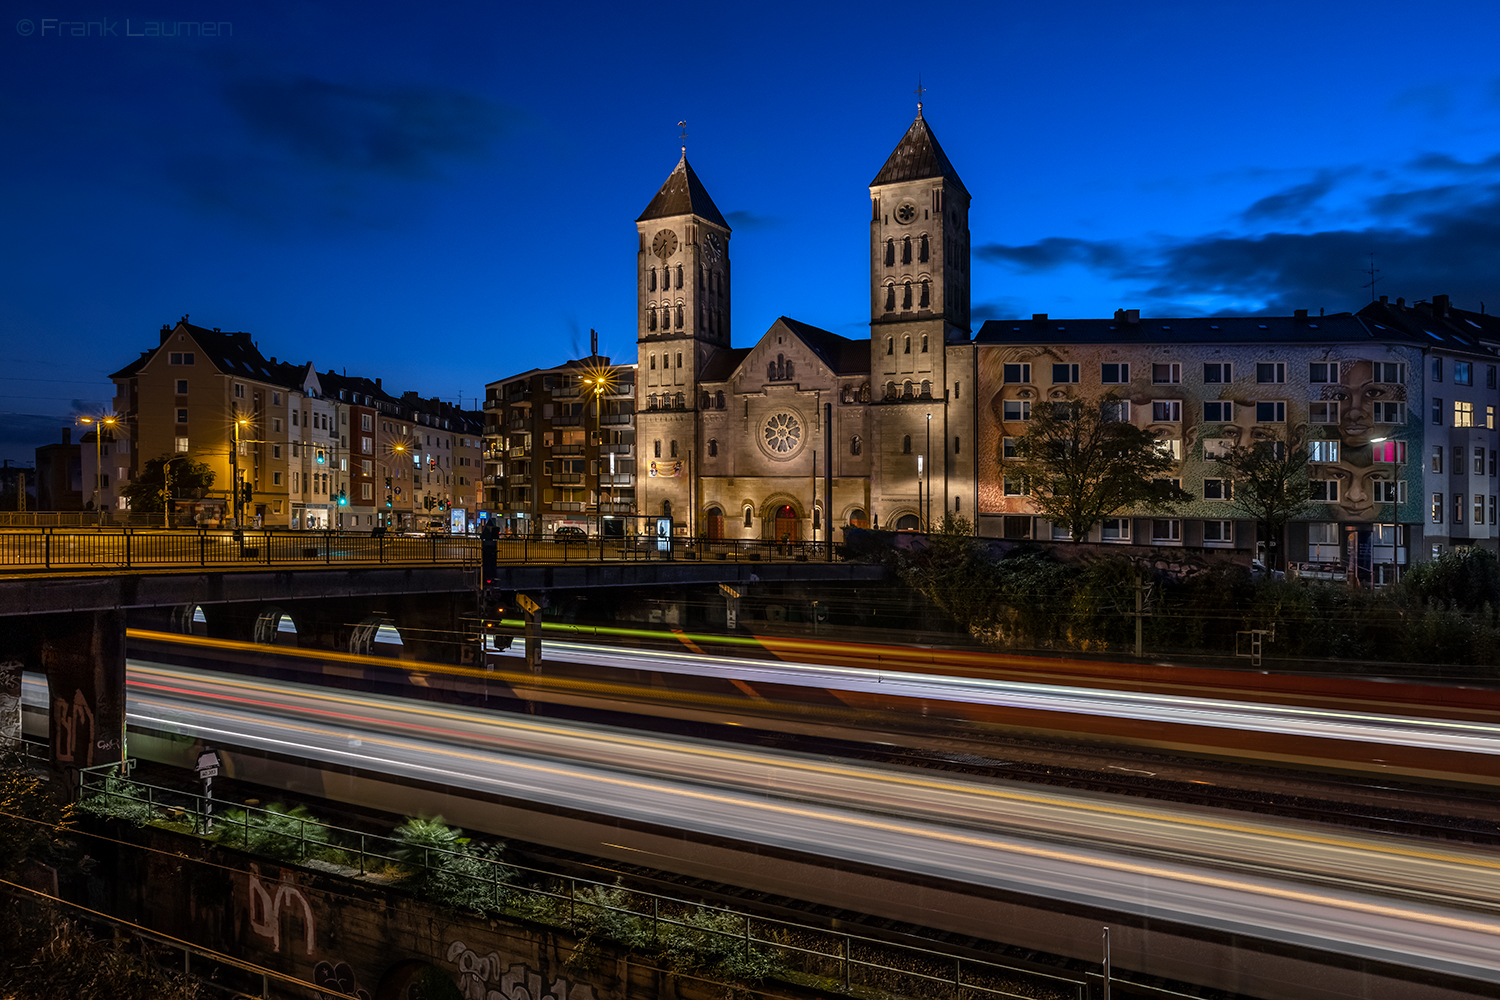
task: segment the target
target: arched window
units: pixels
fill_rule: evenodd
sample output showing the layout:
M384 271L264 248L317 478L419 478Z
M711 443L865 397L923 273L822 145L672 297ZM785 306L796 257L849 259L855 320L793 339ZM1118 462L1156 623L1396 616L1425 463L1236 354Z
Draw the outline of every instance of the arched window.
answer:
M841 404L848 404L852 402L853 398L853 392L850 386L846 385L841 387L840 400Z
M909 335L903 338L903 354L908 355L911 353L911 339Z
M723 390L718 390L715 394L715 408L720 410L725 409L726 403L726 398Z
M775 381L777 378L777 369L775 361L768 361L767 366L767 375L768 381Z
M683 356L681 352L677 352L676 357L676 367L681 369Z
M658 400L657 395L653 393L648 396L648 409L655 410L658 408Z
M676 308L675 324L676 328L680 329L683 327L684 315L683 307L680 303Z
M893 239L886 240L885 263L886 266L894 266L895 260L895 248Z
M910 399L914 398L913 388L913 384L911 380L904 380L902 388L902 398L906 399Z
M887 337L887 352L886 350L887 357L893 355L894 337Z
M709 439L708 444L708 453L710 457L717 457L718 451L718 443L716 439Z
M917 516L913 514L906 514L897 519L895 530L900 531L917 531L920 527L920 522Z
M912 441L910 435L904 435L902 442L902 454L911 454Z
M871 400L871 390L870 383L867 382L862 384L859 393L859 401L863 403L869 403Z
M884 307L886 311L893 311L895 308L895 286L894 282L888 282L886 286L886 301Z
M859 456L862 451L862 442L860 436L856 435L850 438L850 454L853 456Z
M921 281L920 298L919 302L921 308L926 308L930 307L930 281L924 277Z
M910 236L903 237L902 260L902 264L910 264L912 259L912 246Z
M908 280L904 282L904 288L902 306L903 310L912 308L913 301L912 292L912 282Z
M885 394L885 399L895 399L897 396L897 387L895 381L888 381L886 385Z
M676 278L675 287L680 290L683 286L683 267L679 264L676 268Z
M705 270L700 264L697 271L699 280L698 286L701 291L707 287L711 289L711 274L706 287L706 281Z
M920 387L920 394L922 398L931 398L931 385L929 380L922 380Z
M813 507L812 518L812 527L816 528L820 528L822 519L822 510L820 505L816 505Z
M653 307L648 310L648 331L655 331L657 328L657 320L656 311Z
M711 399L711 394L705 390L700 393L700 409L706 409L710 408L712 404Z
M860 508L856 508L850 511L848 519L851 526L859 527L863 527L867 526L865 511Z
M649 364L650 370L656 370L657 366L656 360L656 356L652 353L649 357Z
M656 269L653 268L649 270L648 285L648 291L654 292L657 288L657 284Z
M743 525L746 529L752 527L753 507L749 504L745 504L743 508Z
M918 261L924 263L929 260L929 237L926 233L920 235Z
M921 338L921 353L928 353L928 335L923 334Z
M661 442L659 439L654 441L654 457L658 459L662 458L662 451Z
M785 365L784 378L791 379L795 377L795 366L793 361L788 360Z
M672 439L670 442L670 458L678 458L678 445L676 439Z
M685 409L685 398L683 393L680 392L676 394L675 401L675 408L679 410ZM676 457L675 452L675 441L674 443L674 452L673 457Z
M663 305L661 312L662 312L661 321L662 329L665 330L670 328L671 320L671 312L669 307Z

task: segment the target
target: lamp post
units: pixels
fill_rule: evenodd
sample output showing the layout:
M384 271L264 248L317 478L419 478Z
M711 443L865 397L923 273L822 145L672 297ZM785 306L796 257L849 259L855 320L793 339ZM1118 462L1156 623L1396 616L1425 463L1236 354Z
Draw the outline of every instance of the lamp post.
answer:
M100 508L100 501L102 466L102 438L105 427L115 427L119 419L111 414L102 414L94 417L85 416L77 418L78 423L93 427L96 441L96 463L93 481L92 501L96 515L96 527L102 527L102 518Z
M163 461L163 485L161 495L163 500L164 514L164 529L171 529L171 510L172 498L170 482L170 467L175 458Z
M919 521L919 529L922 528L922 514L924 509L923 502L923 460L924 456L919 454L917 458L918 511Z
M240 436L240 430L242 426L248 426L248 420L235 414L232 418L231 469L232 502L232 509L235 528L239 529L243 527L243 514L242 495L238 462L239 449L241 441Z
M931 423L932 415L929 411L926 415L926 439L925 452L928 466L930 470L931 432ZM932 488L929 487L927 493L927 506L924 512L924 519L927 532L931 530L930 507Z

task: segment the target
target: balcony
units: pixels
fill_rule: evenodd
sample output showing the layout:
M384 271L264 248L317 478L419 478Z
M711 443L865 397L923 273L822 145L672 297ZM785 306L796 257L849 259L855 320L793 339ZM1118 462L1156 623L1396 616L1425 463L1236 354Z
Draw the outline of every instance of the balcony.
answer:
M602 502L597 505L598 512L602 514L628 514L634 512L634 506L633 502Z
M530 430L530 421L522 419L523 420L512 419L506 423L505 427L508 431L515 432L520 432Z
M559 511L583 511L585 508L585 504L578 502L555 502L550 505L552 510Z
M581 473L558 473L551 476L551 482L556 486L579 485L583 485L585 481L585 476Z
M600 454L631 455L633 452L633 444L615 444L608 443L600 445Z
M633 424L635 414L616 414L604 413L599 418L600 425L628 425Z
M505 456L511 458L528 458L530 449L529 446L523 446L519 447L512 447L505 452Z
M582 455L585 447L581 444L560 444L553 446L552 451L553 455Z
M523 474L514 474L509 476L505 477L505 481L511 486L525 486L530 484L531 480L529 475Z
M582 415L557 415L552 418L552 424L557 427L572 426L581 426L584 419Z
M578 384L573 384L556 387L552 392L553 398L576 398L580 396L582 392L582 387Z
M634 487L634 475L630 473L617 473L612 475L606 473L599 475L599 488L603 489L612 486Z

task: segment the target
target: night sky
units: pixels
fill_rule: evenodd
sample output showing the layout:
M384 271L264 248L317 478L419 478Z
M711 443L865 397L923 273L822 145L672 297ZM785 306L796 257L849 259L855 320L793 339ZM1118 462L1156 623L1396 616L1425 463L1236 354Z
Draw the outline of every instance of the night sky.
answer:
M749 345L782 313L851 337L867 336L868 184L912 119L919 72L929 121L973 196L974 317L1101 316L1125 306L1155 315L1359 308L1373 250L1382 292L1414 299L1448 292L1459 307L1500 309L1500 62L1494 55L1500 4L1374 3L591 4L361 5L11 0L0 28L0 356L0 457L25 461L75 415L109 405L108 374L156 343L158 327L189 312L195 324L252 332L265 355L382 378L387 389L472 401L491 379L586 352L591 326L607 355L634 360L635 219L676 163L682 118L692 164L733 227L735 342ZM232 38L140 37L152 23L208 18L232 24ZM113 35L72 36L77 21L106 22Z

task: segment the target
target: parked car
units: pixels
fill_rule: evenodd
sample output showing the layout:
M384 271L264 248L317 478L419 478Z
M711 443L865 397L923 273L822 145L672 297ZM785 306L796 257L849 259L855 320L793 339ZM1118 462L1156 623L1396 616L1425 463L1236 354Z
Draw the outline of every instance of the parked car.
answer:
M574 526L563 526L556 529L553 540L558 543L586 543L588 539L587 532L582 528Z

